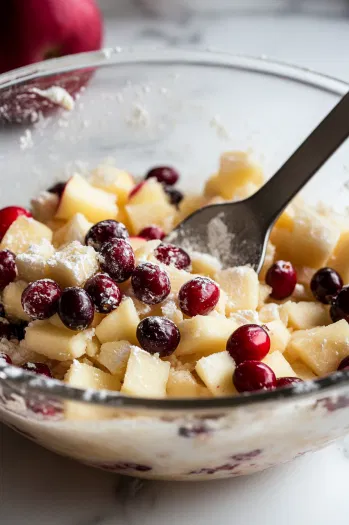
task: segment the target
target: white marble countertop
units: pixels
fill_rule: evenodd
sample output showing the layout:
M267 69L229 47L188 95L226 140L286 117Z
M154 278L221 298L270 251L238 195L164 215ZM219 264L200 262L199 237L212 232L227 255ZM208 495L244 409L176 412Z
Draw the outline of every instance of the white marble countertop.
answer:
M50 453L0 425L0 524L8 525L151 525L198 524L202 525L232 523L239 525L265 524L272 525L287 525L311 523L318 525L347 525L349 513L349 454L344 443L335 444L323 450L299 459L290 464L248 477L220 481L193 483L140 482L88 468ZM349 17L344 16L349 10L345 0L339 0L322 6L316 13L303 5L301 15L286 9L279 12L243 15L231 12L188 16L172 21L164 21L150 15L148 10L140 6L142 0L102 0L108 16L106 27L106 44L111 46L164 44L207 47L257 55L263 54L316 69L349 80L347 53L349 46ZM331 4L329 18L322 16Z

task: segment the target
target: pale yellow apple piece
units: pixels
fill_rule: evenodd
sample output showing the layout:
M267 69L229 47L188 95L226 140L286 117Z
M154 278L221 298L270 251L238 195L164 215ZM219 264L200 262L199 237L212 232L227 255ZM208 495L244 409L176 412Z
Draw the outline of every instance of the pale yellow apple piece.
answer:
M101 343L120 341L124 340L128 341L132 344L138 344L136 333L137 327L140 321L140 319L138 315L133 302L131 298L125 298L115 310L105 317L101 323L96 328L96 334Z
M63 247L54 254L47 262L49 269L49 276L63 287L80 286L84 284L86 280L97 272L99 268L97 257L97 254L91 246L84 246L77 241L73 241L73 242Z
M297 376L304 381L313 380L317 379L317 376L313 373L311 369L304 364L303 362L299 361L295 361L292 363L292 367Z
M294 209L291 205L286 208L278 218L275 224L271 234L271 240L273 236L273 232L274 228L281 228L290 231L292 231L294 227L294 221L295 213Z
M167 298L164 302L159 305L160 309L160 315L164 316L171 320L177 325L183 321L183 314L179 308L177 303L174 299Z
M219 260L211 255L198 252L194 252L190 253L192 265L192 272L198 274L206 276L213 278L216 273L221 270L221 264Z
M120 390L120 382L119 378L107 373L87 364L74 360L64 379L65 383L73 387L83 389L109 390L116 391ZM66 419L91 420L108 419L113 417L115 411L113 409L90 404L66 401L64 404L64 414Z
M155 204L154 203L138 204L129 204L124 207L127 214L129 223L131 226L131 234L136 235L147 225L153 225L161 227L167 234L173 228L173 224L175 212L175 208L165 201L161 201Z
M34 218L35 219L40 222L45 223L50 220L55 216L59 203L59 197L57 194L46 191L42 191L35 198L30 201L31 205L31 212Z
M241 326L247 324L260 324L259 316L257 311L252 310L240 310L240 311L230 314L229 319L233 320L238 324L236 325Z
M309 302L314 302L314 297L310 290L309 286L304 286L303 284L297 283L293 292L290 298L291 301L300 302L304 301Z
M280 320L280 310L279 312L280 306L277 304L273 303L270 303L263 305L260 309L258 313L259 319L261 323L266 323L277 320Z
M191 372L187 370L176 370L171 367L167 384L167 396L171 398L188 398L207 397L211 397L211 393L207 388L202 385L200 385Z
M307 302L303 301L298 303L290 301L288 301L279 307L281 312L286 312L288 320L288 327L292 328L295 330L302 330L314 328L319 326L328 325L332 323L329 313L329 309L326 305L316 302Z
M332 253L339 239L340 231L338 227L319 214L309 208L303 208L297 207L292 230L274 227L271 239L276 246L277 258L282 260L291 261L295 265L307 266L314 268L322 267L326 262Z
M105 191L116 195L118 203L122 205L128 200L129 195L135 184L132 176L128 172L119 169L114 166L107 164L102 164L93 171L89 180L90 184Z
M47 262L49 258L53 255L54 249L51 243L44 238L39 244L30 245L26 251L16 256L16 264L19 278L28 282L32 282L40 279L47 278L49 274L49 268Z
M200 355L207 355L225 350L227 341L230 336L239 326L234 319L228 319L223 316L197 316L187 319L178 325L181 336L181 340L175 354L178 356L196 353Z
M271 267L275 259L276 249L274 245L270 242L268 242L265 256L262 268L259 273L259 279L263 281L269 268Z
M291 335L289 331L286 327L281 320L275 320L266 323L267 331L270 338L270 353L276 351L283 353L285 350L291 337Z
M87 343L93 336L93 329L89 329L79 332L72 331L66 328L59 328L48 321L34 321L26 328L25 337L25 345L30 349L44 355L50 359L61 361L71 360L80 357L85 354Z
M179 205L179 209L175 217L174 226L178 224L182 221L187 217L197 210L207 205L207 198L201 195L186 195L183 199Z
M121 390L123 394L140 397L159 398L166 397L166 387L169 376L170 368L170 363L162 361L155 354L154 356L141 349L136 347L132 347L130 352L123 384Z
M246 265L241 267L230 268L216 272L214 279L228 296L227 313L235 312L239 310L254 310L258 307L259 293L259 286L258 277L255 271Z
M53 244L58 248L63 245L76 241L80 242L81 244L85 244L85 239L86 235L89 230L93 225L92 223L88 221L84 215L80 213L77 213L61 228L55 231L53 235Z
M97 361L105 367L111 374L116 375L122 380L123 380L125 373L132 346L128 341L119 341L115 342L110 342L102 344L99 355L97 357Z
M258 304L258 308L262 308L268 301L270 299L270 295L272 291L272 288L268 285L263 283L259 283L259 287Z
M101 345L97 337L93 336L92 338L87 340L86 353L86 355L92 358L94 358L98 355L100 351Z
M22 293L28 285L28 282L20 280L11 283L5 287L2 293L2 301L7 317L11 320L20 320L29 321L30 317L24 312L21 302Z
M175 296L177 296L182 286L187 282L191 280L196 276L184 270L180 270L173 266L169 266L161 264L158 265L167 273L170 280L171 288L171 293Z
M153 204L157 205L160 203L169 203L168 198L166 193L165 193L163 185L154 178L150 178L144 182L138 191L132 196L128 199L128 204L133 205L149 204Z
M289 363L285 358L282 353L278 351L273 351L275 352L270 353L266 356L262 362L270 367L273 371L276 377L276 378L287 377L297 377L297 375Z
M52 240L52 231L48 227L32 218L23 216L19 216L11 225L7 231L1 242L0 247L1 250L8 249L17 255L27 251L31 245L36 245L41 243L44 238L50 243Z
M115 195L104 191L91 185L82 177L76 173L68 182L63 193L57 213L55 218L68 220L72 218L76 213L80 213L84 215L88 221L95 223L107 219L115 219L117 215L118 209Z
M150 261L152 262L156 262L156 259L154 255L154 252L159 245L161 244L161 240L149 240L151 241L146 241L146 243L142 243L140 247L135 250L135 257L136 263L137 265L141 263Z
M96 312L94 314L93 322L92 320L91 326L92 328L96 328L102 321L106 316L107 315L102 313Z
M147 240L141 237L133 236L128 239L134 252L136 251L143 246L148 242Z
M293 333L287 350L295 360L299 360L306 364L316 375L323 376L335 371L343 358L349 355L349 325L345 320L341 320L328 326L315 328L308 330L301 330Z
M235 368L235 364L233 360L230 356L227 351L216 353L206 357L202 357L197 363L195 369L200 378L215 397L233 395L237 393L233 383L233 375Z
M349 246L349 231L347 230L341 233L339 240L331 256L328 261L327 266L328 266L334 269L339 273L343 280L343 284L349 284L349 264L348 260Z

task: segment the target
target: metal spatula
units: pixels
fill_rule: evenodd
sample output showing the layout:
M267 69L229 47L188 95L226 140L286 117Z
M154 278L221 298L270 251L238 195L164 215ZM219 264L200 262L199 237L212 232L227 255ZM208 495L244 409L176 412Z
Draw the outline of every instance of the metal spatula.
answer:
M241 202L210 205L194 213L181 223L167 236L166 241L173 243L187 249L208 253L218 258L224 267L245 265L249 265L257 271L261 269L270 232L274 222L290 201L347 138L349 134L349 92L342 99L320 124L269 181L253 196Z

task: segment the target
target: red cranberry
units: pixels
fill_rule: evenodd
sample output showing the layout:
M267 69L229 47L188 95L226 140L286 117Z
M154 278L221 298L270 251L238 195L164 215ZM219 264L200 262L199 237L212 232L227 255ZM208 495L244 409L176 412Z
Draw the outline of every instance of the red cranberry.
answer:
M176 325L170 320L164 317L152 316L144 319L140 322L137 328L137 338L142 348L153 355L157 353L162 357L170 356L176 349L180 340L180 333Z
M119 306L122 296L120 289L114 281L106 274L99 273L89 278L85 284L84 288L91 298L95 307L95 310L100 313L108 313L115 309Z
M133 250L130 244L123 239L114 239L114 240L103 245L101 249L101 255L100 264L103 271L109 274L112 279L118 283L121 283L127 280L131 275L135 266L135 258Z
M10 283L14 281L17 275L17 271L15 261L16 257L14 253L9 250L5 249L0 251L0 290L2 290Z
M165 187L165 192L167 195L171 204L177 207L178 207L181 201L183 200L184 196L182 192L174 188L170 187Z
M128 195L129 200L137 194L141 188L145 185L145 181L143 181L134 186L134 188L130 191L129 196Z
M271 297L278 300L281 300L291 295L293 292L297 283L297 275L293 265L289 262L283 261L278 261L269 268L266 275L266 282L272 289Z
M11 225L18 217L23 215L27 217L32 217L29 211L21 207L15 206L11 206L0 209L0 242Z
M149 241L150 240L162 240L166 235L164 231L161 228L157 226L148 226L141 230L141 231L138 235L143 238Z
M12 334L11 327L10 323L4 319L1 319L0 322L0 339L4 338L6 339L10 339Z
M206 315L212 311L218 303L220 296L220 291L218 285L210 279L206 277L196 277L183 285L179 292L179 304L180 308L185 315L192 317L198 315Z
M85 239L85 244L93 247L96 251L100 251L104 243L115 241L114 240L119 238L124 239L128 239L129 235L127 230L124 224L120 222L113 220L105 220L94 224L87 233Z
M50 187L47 191L50 193L56 194L59 198L61 198L66 186L67 182L59 182L54 185Z
M245 361L239 364L236 368L233 375L233 384L239 393L271 389L276 387L276 377L272 369L265 364L258 361L253 360L251 361Z
M349 323L349 285L343 287L334 300L332 305L330 309L330 314L333 322L336 322L344 318Z
M69 287L63 291L58 304L58 315L65 326L72 330L80 331L85 329L92 323L94 316L94 309L92 300L86 291L80 288L74 287Z
M155 167L148 171L145 178L148 179L153 177L157 179L157 181L168 186L172 186L178 182L179 178L179 174L174 168L167 166L159 166Z
M343 281L339 274L334 270L330 268L326 267L317 271L312 278L310 285L312 293L316 299L324 304L330 304L337 295L343 286Z
M131 278L131 282L134 294L139 300L147 304L157 304L163 301L169 294L171 289L169 277L168 277L167 273L158 266L149 262L147 263L143 263L136 267Z
M57 312L58 306L58 301L62 292L60 286L54 281L50 279L41 279L30 284L23 290L21 301L23 309L30 318L34 320L41 320L49 318Z
M0 364L5 364L12 365L12 359L6 353L0 352Z
M50 378L52 378L52 374L49 367L46 364L37 362L28 362L22 366L22 369L39 375L44 375Z
M292 386L296 384L304 382L302 380L302 379L295 377L282 377L277 379L276 386L278 388L290 386Z
M181 269L186 270L190 269L191 264L191 260L189 255L182 249L172 244L166 244L162 243L155 250L154 254L157 260L163 264L168 265L174 265L177 269Z
M349 369L349 356L345 357L340 363L338 367L338 371L345 370L345 369Z
M261 326L254 324L248 324L242 326L235 330L228 340L226 349L234 360L237 365L244 361L261 360L267 355L270 349L270 338L266 330Z

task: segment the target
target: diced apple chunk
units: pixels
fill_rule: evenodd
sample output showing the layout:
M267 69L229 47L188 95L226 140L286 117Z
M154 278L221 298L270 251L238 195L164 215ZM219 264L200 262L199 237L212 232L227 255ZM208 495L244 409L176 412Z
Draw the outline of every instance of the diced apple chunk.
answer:
M107 219L115 219L118 211L115 195L94 187L87 182L84 178L76 174L68 181L63 193L57 213L55 218L68 220L72 218L76 213L80 213L84 215L88 221L95 223Z
M120 341L126 340L133 344L138 344L136 333L137 327L140 321L132 299L126 297L115 310L105 317L101 323L96 328L96 334L101 343Z
M183 321L183 314L175 301L169 298L159 305L160 306L161 314L171 320L177 325Z
M173 398L186 398L209 397L211 395L208 389L204 386L200 385L191 372L187 370L177 370L170 368L169 378L167 384L167 393L168 397Z
M280 306L274 303L270 303L263 306L262 306L258 313L260 322L262 323L266 323L277 320L280 320L280 314L279 310Z
M347 230L341 233L339 240L337 244L331 257L328 262L328 266L336 270L341 276L343 280L344 284L349 284L349 264L348 260L349 246L349 231Z
M19 281L13 282L6 286L2 294L2 301L7 317L12 320L20 320L29 321L30 317L25 313L22 307L21 301L21 297L24 290L28 285L28 282L23 281Z
M86 389L109 390L116 391L120 390L120 381L118 377L113 376L85 363L80 363L74 360L64 379L67 384L76 388ZM106 419L113 417L114 412L111 408L97 407L99 406L67 401L64 405L65 419L77 419L81 420Z
M66 225L54 232L53 239L53 244L57 247L70 243L74 241L78 241L82 244L86 243L85 242L85 237L88 231L92 226L93 224L87 220L85 216L80 213L77 213L68 221Z
M297 376L298 377L304 381L313 380L317 379L317 377L312 371L312 370L303 363L300 361L296 361L292 363L292 367Z
M206 357L202 357L197 363L195 369L201 379L214 396L226 396L236 394L236 390L233 384L233 375L235 368L235 363L228 353L229 352L224 351L222 352L216 353Z
M169 376L170 368L170 363L162 361L155 354L154 356L137 347L132 346L121 391L124 394L140 397L148 397L161 398L166 397L166 387Z
M288 330L281 320L275 320L264 324L267 328L268 334L270 338L270 352L279 351L282 353L284 352L287 346L291 336L290 332Z
M288 326L296 330L302 330L314 328L318 326L328 325L332 322L329 314L329 310L326 305L316 302L305 302L305 301L296 303L291 301L288 301L279 307L281 312L286 312L288 320Z
M192 268L192 272L195 273L213 278L216 273L221 270L221 264L219 260L211 255L198 252L191 253Z
M37 221L45 223L53 218L56 213L59 203L59 197L57 194L46 191L43 191L38 194L38 196L31 200L31 211L33 216Z
M25 344L29 349L37 352L51 359L62 361L75 359L80 357L85 354L87 343L93 336L93 329L85 330L81 332L75 332L68 329L62 329L55 326L50 321L35 321L28 326L25 333Z
M304 362L316 375L323 376L337 370L339 364L342 359L349 355L349 325L345 320L341 320L328 326L315 328L308 330L301 330L293 333L287 350L295 359Z
M135 256L136 264L139 264L143 262L152 261L152 262L156 261L154 254L154 252L159 245L161 244L161 240L151 240L144 243L139 247L139 248L135 250Z
M225 350L227 341L230 336L236 329L238 325L234 319L228 319L223 316L198 316L189 319L185 319L178 327L181 335L181 340L175 354L178 356L196 353L200 355L207 355Z
M277 378L286 377L297 377L297 375L288 362L282 354L282 353L278 351L273 351L275 352L270 353L264 358L263 363L267 364L274 372Z
M54 248L50 242L44 239L40 244L31 245L25 252L17 255L16 260L16 264L19 278L28 282L32 282L40 279L47 278L49 274L49 268L47 262L54 252Z
M176 216L175 220L175 224L179 223L195 211L204 207L207 203L207 198L201 195L186 195L180 203L179 206L179 210Z
M112 342L104 343L101 347L100 353L97 357L97 361L110 371L113 375L117 375L121 380L123 380L125 373L132 346L128 341L118 341L116 342Z
M86 351L86 355L92 358L94 358L99 354L101 346L99 341L97 337L93 336L92 338L87 340Z
M184 270L180 270L173 266L169 266L161 264L159 265L167 274L170 280L171 288L171 293L177 296L179 291L184 284L189 281L196 276Z
M148 242L147 240L141 237L135 236L129 238L129 243L130 243L132 248L134 251L134 252L143 246Z
M132 176L127 172L109 164L102 164L93 171L89 180L90 184L105 191L116 195L118 203L123 204L128 200L128 197L135 184Z
M127 214L129 223L131 227L132 234L136 235L148 224L161 227L167 234L172 229L175 212L175 208L165 201L162 201L154 205L154 203L138 204L129 204L124 207Z
M227 313L234 312L240 310L254 310L258 307L259 291L259 285L257 273L252 268L245 266L225 269L216 273L214 279L226 293L228 297L227 309Z
M269 299L272 291L272 288L268 285L260 282L259 287L258 304L258 308L262 308Z
M17 255L27 251L31 245L36 245L41 243L44 238L50 243L52 240L52 231L45 225L33 219L22 215L15 220L8 229L0 244L0 250L8 249Z
M151 178L146 180L135 194L129 198L129 205L153 204L157 205L160 203L168 203L168 198L165 192L162 184L158 182L155 178Z
M81 286L86 280L97 272L99 267L97 259L97 254L91 246L84 246L77 241L73 241L73 242L65 246L60 250L56 251L53 257L48 260L49 272L51 278L59 283L62 287L77 286Z

